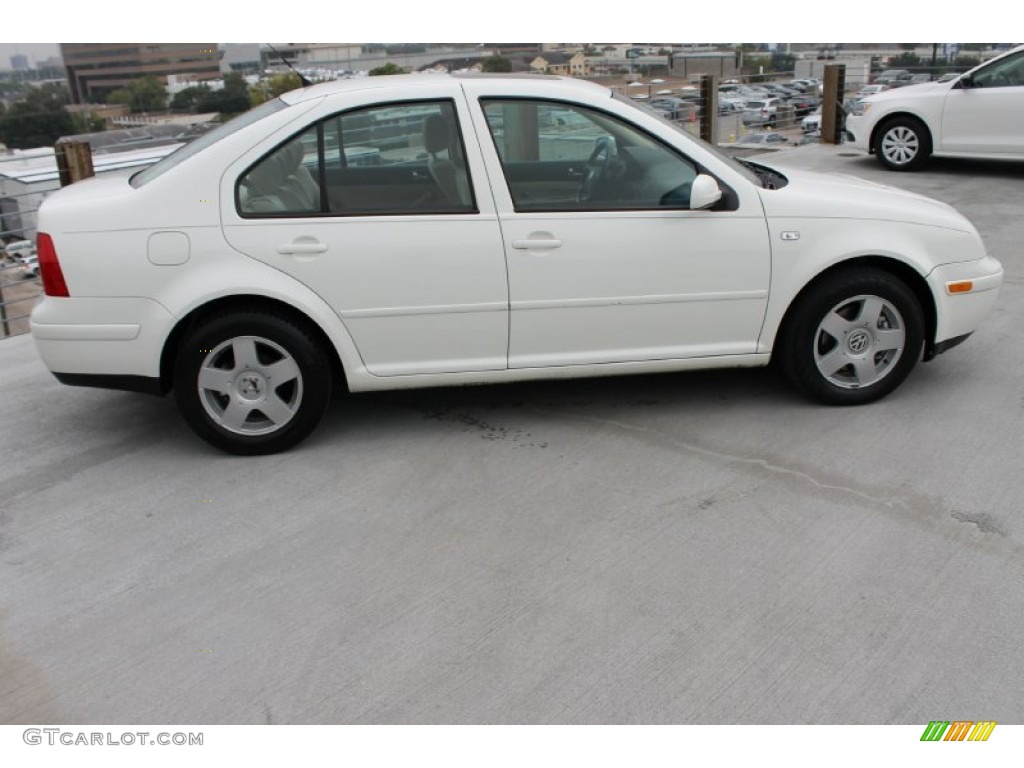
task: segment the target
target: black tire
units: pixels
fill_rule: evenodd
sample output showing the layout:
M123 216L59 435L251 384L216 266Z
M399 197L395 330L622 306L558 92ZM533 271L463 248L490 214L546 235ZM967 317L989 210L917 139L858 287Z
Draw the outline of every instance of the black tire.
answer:
M235 311L210 318L187 334L179 348L174 367L174 390L179 408L191 428L211 445L233 454L254 455L277 453L298 444L316 428L327 407L331 393L331 368L327 352L306 328L287 317L266 311Z
M884 122L878 131L875 146L875 153L880 163L889 170L898 171L911 171L919 168L931 157L932 145L929 131L921 121L909 116L900 116Z
M924 314L915 295L902 281L885 271L867 267L849 267L827 274L803 292L790 309L778 338L774 356L788 378L806 396L819 402L836 405L860 405L880 399L896 388L907 376L920 358L924 339Z

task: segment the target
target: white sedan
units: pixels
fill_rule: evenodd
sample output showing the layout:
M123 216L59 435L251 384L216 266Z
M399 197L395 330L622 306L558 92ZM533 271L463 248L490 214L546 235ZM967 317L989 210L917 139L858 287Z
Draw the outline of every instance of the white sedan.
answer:
M430 75L343 80L290 92L212 131L130 178L87 179L49 196L39 214L38 250L46 296L32 313L32 333L44 362L62 383L173 393L187 421L202 438L224 450L252 455L286 449L313 432L335 390L351 391L778 364L800 390L818 402L866 404L896 389L922 356L927 360L964 340L993 309L1003 272L969 221L948 205L881 185L730 159L671 123L598 85L562 78Z
M924 83L887 91L860 101L846 119L846 130L853 134L855 145L876 155L882 165L891 170L910 170L919 168L930 156L1004 160L1024 160L1024 46L1019 46L947 82Z

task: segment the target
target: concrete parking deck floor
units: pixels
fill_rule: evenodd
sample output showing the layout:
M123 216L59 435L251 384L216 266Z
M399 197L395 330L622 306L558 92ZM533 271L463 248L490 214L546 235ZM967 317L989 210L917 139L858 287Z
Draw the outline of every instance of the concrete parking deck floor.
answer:
M314 438L286 455L245 459L218 454L191 436L169 399L63 387L46 372L26 336L0 343L3 462L0 466L0 723L925 723L938 717L1024 722L1024 524L1022 518L1024 263L1024 166L945 162L916 174L886 174L874 161L848 149L811 146L771 156L774 163L854 174L934 195L956 205L978 225L991 252L1003 260L1008 277L996 312L967 343L917 370L893 396L868 408L834 409L807 404L769 371L737 371L355 396L337 403Z

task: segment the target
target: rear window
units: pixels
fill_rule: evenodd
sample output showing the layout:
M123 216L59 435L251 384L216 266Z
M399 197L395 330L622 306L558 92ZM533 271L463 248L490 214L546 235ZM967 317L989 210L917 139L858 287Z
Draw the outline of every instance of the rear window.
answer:
M278 98L261 105L219 126L171 153L151 166L133 175L130 180L132 186L138 188L153 180L212 145L240 130L288 106L285 102Z

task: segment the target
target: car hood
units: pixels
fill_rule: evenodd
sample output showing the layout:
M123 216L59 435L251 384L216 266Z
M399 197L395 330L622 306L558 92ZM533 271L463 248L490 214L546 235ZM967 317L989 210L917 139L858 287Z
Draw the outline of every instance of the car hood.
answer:
M892 221L939 227L972 233L976 231L972 224L960 213L950 205L919 194L848 175L819 173L787 168L781 164L771 166L787 178L789 183L779 190L762 190L761 195L766 214L770 217L799 218L835 218Z
M914 84L888 90L864 97L864 101L874 104L896 100L905 100L909 97L933 97L940 98L951 89L953 81L941 83L935 82Z

